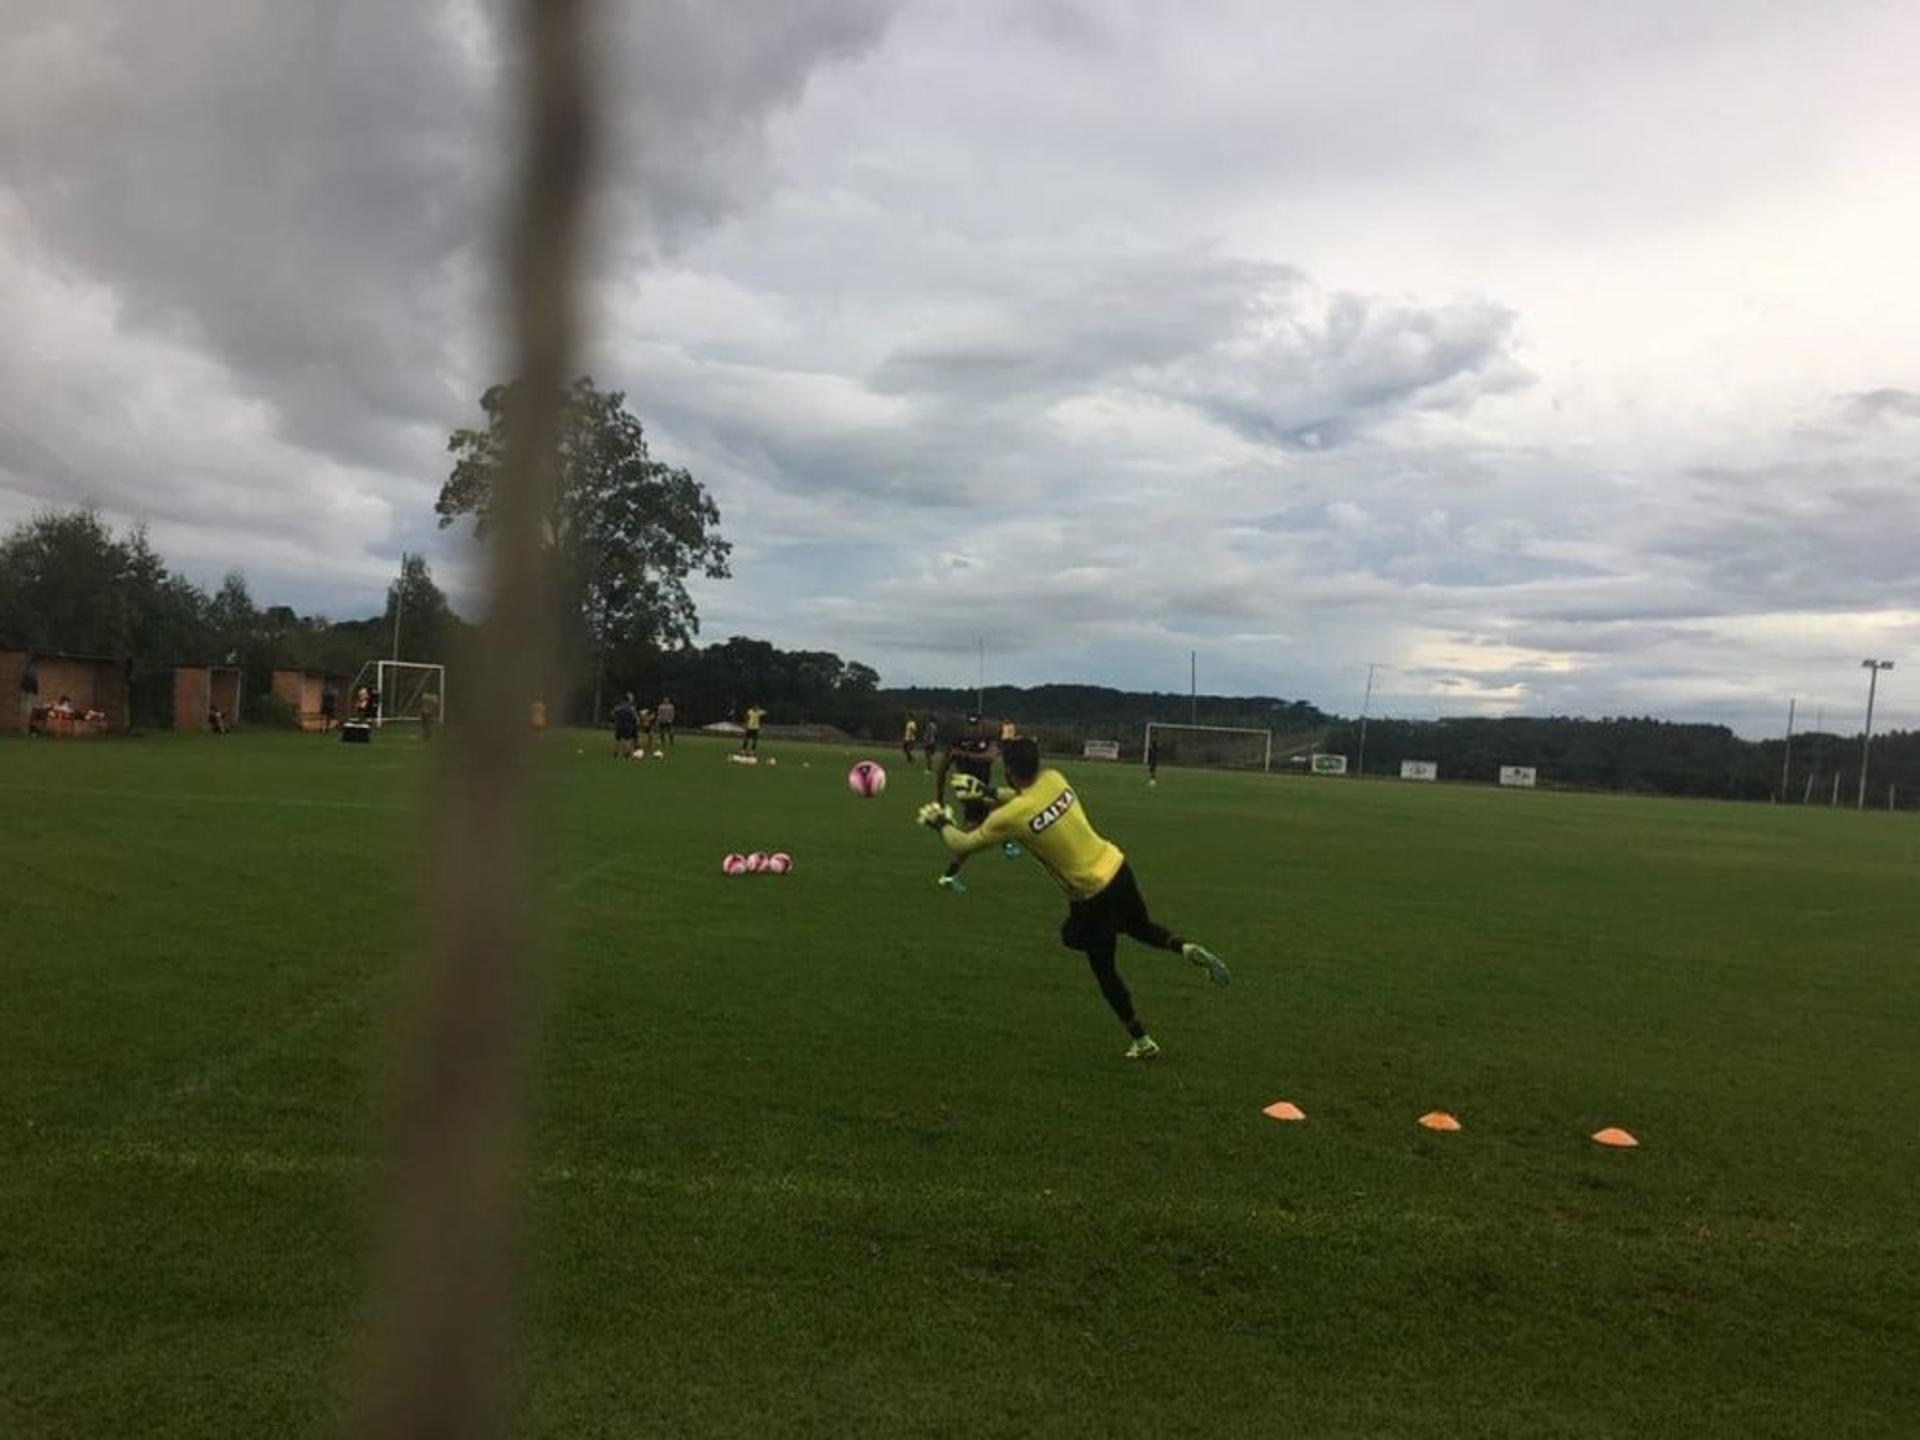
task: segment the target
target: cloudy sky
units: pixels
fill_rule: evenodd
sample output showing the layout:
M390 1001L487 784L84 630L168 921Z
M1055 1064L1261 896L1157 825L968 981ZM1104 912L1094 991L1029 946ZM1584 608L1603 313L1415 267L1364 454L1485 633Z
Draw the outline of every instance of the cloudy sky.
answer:
M707 636L748 633L868 659L891 681L971 683L982 637L991 679L1183 688L1196 650L1203 690L1271 692L1356 711L1367 661L1382 662L1375 709L1414 717L1482 712L1647 713L1777 731L1790 694L1840 728L1859 724L1862 655L1901 659L1882 700L1891 724L1919 723L1920 552L1920 7L1872 0L1621 4L1090 0L654 0L615 6L601 51L612 118L592 293L593 374L626 391L663 457L692 467L721 501L737 578L699 590ZM457 591L468 557L431 517L449 428L469 421L496 366L489 291L511 60L488 1L0 0L0 524L70 501L149 523L162 550L197 579L244 567L257 598L340 615L374 610L401 549L427 548Z

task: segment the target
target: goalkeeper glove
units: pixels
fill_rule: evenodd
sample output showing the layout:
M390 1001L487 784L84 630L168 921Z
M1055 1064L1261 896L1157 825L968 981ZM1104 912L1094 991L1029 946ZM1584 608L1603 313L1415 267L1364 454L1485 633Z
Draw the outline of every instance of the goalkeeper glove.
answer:
M953 823L952 813L947 806L937 803L929 803L920 807L917 816L917 823L937 831Z
M988 788L976 777L970 774L962 773L953 777L950 783L952 791L956 798L964 802L976 802L988 798L989 794Z

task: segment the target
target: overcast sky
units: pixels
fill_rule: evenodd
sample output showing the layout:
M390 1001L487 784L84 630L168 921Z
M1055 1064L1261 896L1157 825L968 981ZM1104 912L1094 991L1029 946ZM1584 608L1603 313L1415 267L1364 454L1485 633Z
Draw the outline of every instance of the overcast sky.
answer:
M707 639L743 632L868 660L890 681L971 683L983 636L991 681L1069 680L1182 690L1196 649L1203 690L1270 692L1356 712L1367 661L1382 661L1375 710L1415 717L1483 712L1646 713L1777 732L1791 694L1838 729L1859 725L1866 654L1901 660L1882 693L1888 723L1920 725L1920 596L1920 15L1909 3L1158 3L1154 0L797 0L738 5L624 4L600 48L614 120L596 250L591 372L627 393L662 457L691 467L721 502L736 578L698 589ZM448 429L470 421L496 366L488 294L508 81L491 2L0 0L0 524L66 502L149 523L163 553L202 581L244 567L257 599L343 616L374 611L402 549L426 548L458 594L466 556L432 521Z

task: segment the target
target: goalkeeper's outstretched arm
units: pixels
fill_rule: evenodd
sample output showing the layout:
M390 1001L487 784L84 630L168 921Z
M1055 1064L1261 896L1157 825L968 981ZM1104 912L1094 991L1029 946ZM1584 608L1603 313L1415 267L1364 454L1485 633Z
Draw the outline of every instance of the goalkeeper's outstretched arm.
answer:
M922 807L919 813L919 822L938 833L949 849L957 855L967 855L1000 842L1003 837L993 833L995 828L992 817L972 831L965 830L954 824L951 812L945 805L935 803Z

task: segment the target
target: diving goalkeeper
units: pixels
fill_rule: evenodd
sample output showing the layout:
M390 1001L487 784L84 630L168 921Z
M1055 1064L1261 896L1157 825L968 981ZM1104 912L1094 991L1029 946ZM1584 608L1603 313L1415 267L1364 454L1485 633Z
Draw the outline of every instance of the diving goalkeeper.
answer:
M937 832L957 856L1018 839L1067 894L1070 908L1059 933L1064 946L1085 953L1101 993L1132 1039L1125 1058L1143 1061L1162 1053L1134 1009L1131 996L1115 965L1118 937L1124 934L1143 944L1177 953L1194 965L1207 970L1215 986L1226 986L1232 977L1220 957L1153 922L1125 854L1093 829L1076 794L1059 771L1041 769L1038 744L1026 736L1005 743L1001 760L1011 786L992 792L968 775L955 780L954 791L962 800L981 800L994 807L983 821L970 831L957 827L947 806L936 803L921 807L919 821Z

